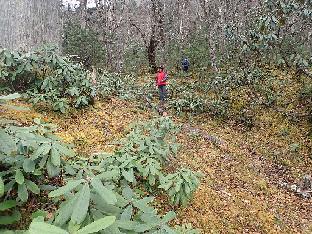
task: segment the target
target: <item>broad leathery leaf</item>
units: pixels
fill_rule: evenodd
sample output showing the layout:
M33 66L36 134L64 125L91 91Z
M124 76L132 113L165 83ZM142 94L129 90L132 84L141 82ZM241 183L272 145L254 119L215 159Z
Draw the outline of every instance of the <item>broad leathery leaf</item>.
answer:
M164 230L166 234L174 234L178 233L167 225L166 224L163 228L163 232Z
M141 211L149 213L149 212L153 212L153 208L149 207L148 204L148 203L152 202L154 198L152 197L146 197L137 201L134 201L133 204L136 208L140 209Z
M12 191L14 184L17 182L15 180L11 180L11 181L5 184L4 187L4 192L6 193L7 192L11 192L11 189Z
M11 155L12 153L17 151L16 143L11 135L7 134L3 129L0 129L0 152L2 152L7 155Z
M28 199L28 192L25 184L23 183L24 184L19 184L18 187L18 196L21 200L22 202L26 202Z
M25 107L10 105L6 104L2 104L2 106L8 109L18 111L26 111L31 110L29 108Z
M123 221L130 221L133 213L133 208L131 204L127 206L121 215L120 220Z
M150 174L149 173L148 180L150 185L153 186L155 185L156 180L155 176L154 176Z
M30 180L25 180L25 184L26 184L28 191L29 189L32 193L36 194L39 194L40 193L40 189L35 183Z
M169 188L173 185L173 181L172 180L166 183L162 183L162 182L161 180L161 185L158 186L158 188L162 188L166 191L170 189Z
M36 151L32 156L31 158L34 159L36 159L41 155L45 156L46 155L50 152L51 148L51 144L49 143L43 143L45 144L41 144Z
M135 230L135 229L139 224L140 226L140 223L135 221L118 220L117 220L116 220L115 224L120 228L126 230L131 230L131 231Z
M4 201L0 203L0 211L4 211L12 208L16 206L16 201L14 200L6 200L8 201Z
M191 193L192 192L189 186L187 185L189 184L184 184L184 190L187 195Z
M62 145L58 143L53 143L52 147L56 149L57 149L60 154L61 155L65 155L71 157L75 156L75 154L73 150Z
M60 157L60 153L59 152L56 148L52 148L51 151L51 163L55 166L59 167L61 163Z
M23 163L23 167L24 171L28 173L36 171L35 170L35 164L33 160L26 158L28 159L25 159Z
M95 233L107 228L115 222L116 218L115 216L107 216L107 217L99 219L95 221L90 224L79 230L78 230L77 234L86 234Z
M91 181L91 185L92 185L94 190L101 196L103 200L107 202L107 203L112 205L116 204L117 200L117 199L114 192L113 191L106 188L98 178L93 178Z
M69 181L66 185L55 190L51 192L50 192L48 196L51 197L55 197L63 195L73 190L74 189L83 182L85 181L82 179L80 180L75 180Z
M39 168L41 168L42 169L45 165L48 159L49 155L44 155L46 156L43 156L39 163Z
M135 179L134 177L133 168L130 168L129 171L123 170L122 169L122 174L127 181L133 183Z
M0 199L4 194L4 182L1 176L0 177Z
M121 232L119 228L117 222L119 221L115 221L115 223L114 223L105 229L100 232L102 234L124 234L124 232Z
M122 209L118 207L119 205L119 204L115 206L116 205L110 205L103 201L102 197L96 193L92 193L94 194L91 194L91 199L97 210L97 211L102 212L108 215L117 216L122 212ZM102 213L100 213L101 215L97 218L101 218L103 217Z
M179 179L176 183L175 187L175 191L178 192L180 191L182 183L183 183L183 179Z
M71 217L71 221L76 224L81 224L84 220L87 214L89 206L90 198L90 189L88 184L86 183L83 187L79 196L76 202L74 207L72 216Z
M47 216L48 212L43 210L39 210L41 209L38 210L31 214L31 218L34 219L40 217L46 218L45 217Z
M169 212L163 217L162 221L165 223L166 223L174 219L176 216L175 212L171 211Z
M132 189L128 186L126 187L122 190L122 193L123 197L127 199L127 200L131 200L133 198L134 194Z
M21 216L20 212L18 211L14 211L14 213L10 216L0 216L0 225L7 225L12 224L20 220Z
M4 96L0 96L0 100L7 100L5 101L9 100L13 100L21 97L21 95L17 93L13 93L15 94L11 94Z
M24 183L24 176L20 169L17 169L15 176L15 181L20 185Z
M55 219L55 224L59 226L63 226L70 218L72 214L74 207L75 204L80 194L79 195L79 192L73 196L70 198L69 198L70 200L65 202L65 203L66 204L62 203L62 206L59 208L57 217Z
M51 178L56 176L59 175L60 171L60 168L56 166L53 165L50 159L48 160L47 161L46 167L49 177Z
M155 224L153 221L152 224L140 224L139 222L139 224L135 226L134 232L137 233L147 233L147 231L151 230L154 226L155 228Z
M76 234L79 229L80 229L81 225L82 224L76 224L71 221L68 223L68 224L67 228L68 232L72 234L73 233L75 233Z
M116 169L112 169L114 170L107 171L100 174L95 177L100 178L98 179L108 181L112 180L116 180L120 178L120 171Z
M140 219L145 223L155 224L154 225L160 224L161 219L159 218L155 212L144 212L146 213L142 213L140 217Z
M33 221L30 226L29 230L29 234L69 234L68 232L58 227L47 223L35 221Z

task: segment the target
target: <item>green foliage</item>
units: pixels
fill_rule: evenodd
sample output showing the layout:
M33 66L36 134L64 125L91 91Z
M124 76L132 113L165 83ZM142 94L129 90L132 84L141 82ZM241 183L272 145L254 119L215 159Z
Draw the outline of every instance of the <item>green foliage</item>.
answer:
M16 205L16 201L12 200L6 200L2 202L0 202L0 225L7 225L12 224L19 221L20 220L21 216L20 212L16 209L15 208L17 204Z
M103 230L112 225L115 221L115 217L113 216L107 216L107 217L99 219L78 230L68 228L69 230L67 231L58 227L44 222L43 219L39 218L35 219L31 224L29 229L29 233L32 234L50 233L53 234L83 234L98 233L98 232Z
M168 192L170 199L171 203L174 205L181 205L185 206L189 201L191 198L193 193L197 188L199 184L199 178L202 174L192 172L191 170L187 169L182 169L173 174L170 174L160 179L161 184L160 184L159 188L161 188Z
M164 163L168 160L169 155L177 153L178 146L172 136L179 130L169 118L161 118L142 124L137 124L131 127L131 131L122 142L122 147L112 155L103 153L86 158L75 156L74 152L60 141L53 133L55 126L35 119L35 125L28 127L15 126L11 124L3 126L0 130L0 169L0 195L16 199L20 205L27 201L30 192L39 197L41 190L47 186L41 186L45 175L56 176L62 168L66 184L51 191L48 196L57 204L58 210L46 223L42 217L46 215L44 211L39 211L33 214L34 219L29 228L28 233L111 233L186 233L191 233L192 229L183 227L174 229L167 224L175 217L174 211L169 212L163 216L158 215L156 210L149 204L153 201L153 197L141 196L147 192L139 192L142 185L146 185L150 188L158 188L164 175L162 171ZM10 224L20 219L20 214L16 206L16 200L4 200L0 205L0 224ZM183 170L183 175L194 184L191 172ZM19 96L17 94L1 98L2 101L12 99ZM192 193L195 185L189 184ZM191 195L185 191L189 199Z
M74 61L81 63L84 63L85 66L90 67L91 65L98 66L105 64L106 57L105 56L105 52L104 48L102 44L99 40L95 32L91 29L83 29L80 25L71 22L67 22L64 28L64 32L63 49L64 53L68 55L72 55Z
M134 125L131 132L121 141L122 147L111 156L107 158L107 160L103 162L103 166L107 168L113 168L119 170L123 179L127 182L136 184L138 179L144 182L149 187L153 187L159 184L159 177L162 176L162 167L168 159L168 157L176 154L178 149L178 145L175 141L174 133L175 133L179 130L170 119L165 117L142 124Z
M0 64L1 78L0 83L7 87L13 91L27 92L27 96L32 103L36 104L40 102L46 102L52 106L54 110L64 112L71 106L78 108L89 105L92 100L91 94L93 89L88 77L89 75L87 71L83 69L80 65L72 63L69 59L58 55L55 47L46 46L32 52L26 53L13 52L3 49L0 52Z
M89 223L105 217L108 215L112 215L116 217L116 222L102 233L144 233L142 232L178 233L168 226L168 222L175 217L173 212L170 212L163 217L159 216L153 208L148 204L153 201L153 197L143 197L136 192L129 186L140 186L141 182L149 188L156 188L160 185L160 181L164 176L162 170L165 163L169 155L177 152L177 145L173 142L168 141L177 130L177 128L169 118L161 118L142 124L136 124L131 127L131 132L121 142L122 146L113 155L102 153L87 159L80 158L79 160L75 159L71 165L66 166L65 173L69 175L75 175L75 179L69 179L66 185L50 192L49 197L62 197L66 200L62 202L53 222L56 226L64 227L73 225L79 228ZM194 183L194 179L188 170L183 170L183 175L187 180L191 179L191 183ZM190 184L191 188L190 192L193 192L195 184ZM190 194L186 192L187 199L190 199Z
M33 120L36 125L25 127L16 126L12 123L9 122L0 128L0 168L2 168L0 175L0 193L2 196L5 192L9 197L13 190L17 189L17 201L26 202L29 196L29 192L35 194L39 194L40 192L39 184L42 176L46 173L51 177L58 175L62 166L61 157L66 156L73 156L74 154L72 150L62 143L60 139L53 135L56 127L53 125L42 122L38 119ZM1 96L0 101L9 100L19 97L19 95L15 94L2 97Z
M97 89L100 97L104 99L110 98L113 97L118 97L124 99L133 99L140 94L139 89L135 82L135 77L131 75L127 75L125 76L121 74L104 72L100 75L97 80Z
M205 109L206 105L205 100L198 95L192 92L186 91L182 91L184 92L180 93L178 98L170 101L170 107L174 109L177 113L186 112L194 113L194 114L198 113L202 113Z
M134 45L129 45L126 50L124 56L125 61L124 62L124 68L126 72L133 72L137 74L144 71L144 68L146 71L149 65L146 59L147 56L145 48L144 49L141 45L133 44Z

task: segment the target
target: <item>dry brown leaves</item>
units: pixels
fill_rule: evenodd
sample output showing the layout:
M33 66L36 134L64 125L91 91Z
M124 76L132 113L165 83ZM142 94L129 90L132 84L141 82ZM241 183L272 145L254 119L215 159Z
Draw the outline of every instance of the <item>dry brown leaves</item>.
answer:
M218 146L201 135L182 132L177 136L181 145L181 149L173 165L187 167L196 171L200 171L205 175L189 206L177 209L178 217L174 223L192 223L194 227L200 228L203 233L311 233L312 219L312 209L311 200L304 200L277 186L280 180L289 179L296 180L302 175L312 172L311 161L308 157L311 142L306 140L306 125L294 125L283 119L276 113L267 111L258 115L259 127L249 132L240 131L237 127L214 121L206 116L200 116L193 119L189 124L219 138L227 144L225 148ZM78 153L88 154L100 151L111 151L115 148L110 142L123 137L130 122L150 119L151 114L138 109L136 104L113 99L106 102L98 102L94 107L72 113L66 117L52 113L45 113L39 114L33 110L23 113L11 111L1 112L0 117L12 118L20 121L24 124L30 124L35 117L39 117L57 124L59 126L58 135L68 142L76 144ZM289 144L298 142L302 145L299 152L294 154L289 152ZM276 165L284 162L283 166L288 169L280 173L275 170ZM162 209L167 210L171 208L163 198L160 198ZM286 127L290 133L285 137L279 133ZM187 123L185 119L175 119L180 123Z

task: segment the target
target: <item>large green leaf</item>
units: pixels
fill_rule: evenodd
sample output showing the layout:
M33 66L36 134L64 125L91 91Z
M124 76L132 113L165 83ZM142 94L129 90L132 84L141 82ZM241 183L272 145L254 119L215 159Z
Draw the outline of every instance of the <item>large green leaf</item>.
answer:
M52 147L56 149L61 155L65 155L71 157L73 157L75 154L73 150L64 146L61 144L57 143L53 143Z
M8 201L4 201L0 203L0 211L4 211L12 208L16 206L16 201L14 200L6 200Z
M49 177L51 178L56 176L59 175L60 172L60 168L56 166L53 165L50 159L48 159L47 162L46 167Z
M26 158L28 159L25 159L23 163L23 167L24 171L28 173L33 172L34 172L35 168L35 164L33 160Z
M69 181L66 185L55 190L51 192L50 192L48 196L51 197L55 197L63 195L71 191L76 188L79 184L81 184L84 180L80 179L82 180L75 180Z
M45 144L41 144L32 156L31 158L33 159L37 159L40 155L46 155L50 152L51 146L51 144L49 143L43 143Z
M99 219L95 221L90 224L79 230L78 230L77 234L86 234L95 233L100 231L108 227L114 223L116 219L116 217L112 216L107 216L107 217Z
M10 105L6 104L2 104L2 106L8 109L18 111L29 111L30 109L26 107L18 106Z
M25 184L23 183L24 184L19 184L18 187L18 196L21 200L22 202L26 202L28 199L28 192Z
M15 94L11 94L4 96L0 96L0 100L6 100L4 101L13 100L21 97L21 95L17 93L13 93Z
M0 199L4 194L4 182L1 176L0 177Z
M88 184L86 183L83 187L81 192L78 198L74 207L73 213L71 217L71 221L76 224L79 224L83 222L87 214L89 206L90 198L90 189Z
M7 225L12 224L20 220L21 216L20 212L16 211L10 216L0 216L0 225Z
M61 163L60 157L60 153L59 152L56 148L52 148L51 151L51 162L54 166L58 166L59 167Z
M134 202L133 203L134 206L142 211L147 213L152 212L153 212L153 208L149 207L148 204L148 203L152 202L154 198L152 197L146 197L144 198Z
M79 193L76 193L75 195L69 198L69 200L62 204L59 210L58 209L58 214L55 219L55 224L59 226L63 226L70 218L73 212L74 206L79 196Z
M167 213L163 218L163 222L167 223L168 222L174 219L176 216L175 212L171 211Z
M133 208L131 204L126 207L121 215L120 220L125 221L130 221L133 213Z
M98 178L93 178L91 182L91 186L92 185L94 190L109 204L113 205L116 204L117 200L116 196L113 191L106 188Z
M133 183L135 179L134 175L133 168L130 168L129 171L125 170L122 170L122 174L127 181Z
M30 226L29 230L29 234L69 234L68 232L60 228L50 224L42 222L37 221L33 221Z
M25 180L26 185L28 190L29 190L33 193L35 194L39 194L40 193L40 189L39 188L35 183L30 180Z
M31 218L34 219L40 217L44 217L45 218L47 216L48 212L43 210L39 210L41 209L38 210L31 214Z
M7 155L11 155L13 151L14 152L17 151L16 143L13 139L11 135L7 134L3 129L0 129L0 152L1 152Z
M20 169L17 169L16 172L15 177L15 181L20 185L24 183L24 176Z

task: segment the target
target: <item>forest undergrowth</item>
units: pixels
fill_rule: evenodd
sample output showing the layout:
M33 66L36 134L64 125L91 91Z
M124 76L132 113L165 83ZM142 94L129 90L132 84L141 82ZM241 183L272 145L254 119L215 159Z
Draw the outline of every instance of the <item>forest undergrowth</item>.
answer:
M182 124L182 130L178 135L178 142L182 145L175 159L171 161L166 170L186 166L203 173L201 183L188 207L177 207L168 205L166 195L160 194L156 199L156 207L164 212L173 209L177 211L177 218L171 222L175 224L192 223L193 227L198 228L204 233L308 233L312 232L311 205L311 200L303 197L283 185L287 184L299 186L302 181L302 177L312 171L312 164L308 154L311 146L310 140L300 145L300 149L293 149L293 145L306 139L305 131L308 127L307 123L293 124L277 113L273 111L269 112L257 113L262 125L247 131L231 122L227 123L213 119L205 114L194 116L178 116L171 113L176 123ZM42 106L23 112L11 110L0 113L1 117L16 120L26 125L30 125L35 117L58 125L57 133L65 142L74 144L77 152L83 155L90 155L101 151L113 152L118 144L114 143L127 134L129 124L133 122L147 121L158 114L138 107L142 104L114 98L106 101L97 101L93 107L75 111L64 116L47 110ZM286 136L281 134L286 127L288 132ZM29 104L18 103L28 107Z

